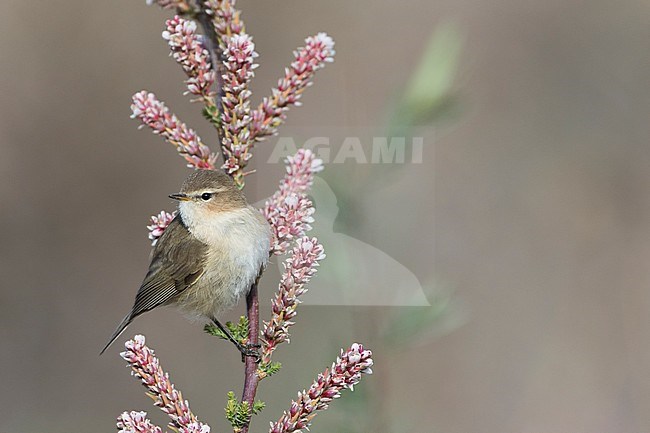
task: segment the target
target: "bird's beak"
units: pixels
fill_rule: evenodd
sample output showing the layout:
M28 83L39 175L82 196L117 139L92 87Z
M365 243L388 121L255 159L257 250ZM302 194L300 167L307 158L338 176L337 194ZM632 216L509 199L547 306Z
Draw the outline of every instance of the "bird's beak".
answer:
M192 199L186 194L182 193L177 193L169 195L169 198L179 201L188 201Z

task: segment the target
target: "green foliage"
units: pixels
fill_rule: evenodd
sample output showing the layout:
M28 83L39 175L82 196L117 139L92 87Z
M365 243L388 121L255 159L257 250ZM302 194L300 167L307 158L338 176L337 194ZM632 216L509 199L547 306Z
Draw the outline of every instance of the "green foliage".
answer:
M210 105L203 108L202 113L205 119L206 119L211 123L217 127L219 127L221 123L220 117L217 106L211 105Z
M238 324L234 324L231 322L227 322L225 325L228 330L235 339L237 341L242 343L248 338L249 328L249 324L248 320L245 316L241 316ZM228 336L220 329L214 324L210 323L205 325L204 331L209 334L221 338L225 340L229 340Z
M252 413L255 415L259 414L265 407L266 406L265 402L261 401L262 400L258 400L254 402L253 407Z
M253 403L252 412L248 403L249 402L239 402L235 397L234 392L230 391L227 395L227 403L225 408L226 418L231 424L235 432L241 431L243 427L249 424L252 415L260 413L265 407L265 403L259 400Z
M215 325L210 323L211 324L206 324L204 327L204 331L209 334L223 339L227 339L226 335Z
M452 93L452 87L457 71L459 57L462 45L462 38L460 32L454 25L448 23L439 26L433 34L422 56L419 64L411 77L404 93L397 105L391 120L391 132L398 135L409 130L414 126L426 124L443 116L450 114L456 103Z
M280 362L271 362L269 363L263 363L259 365L258 369L262 374L265 377L271 376L275 374L280 370L282 366Z
M231 424L234 431L239 431L249 423L251 415L249 406L247 402L240 403L235 397L234 392L230 391L227 396L227 403L225 409L226 417Z

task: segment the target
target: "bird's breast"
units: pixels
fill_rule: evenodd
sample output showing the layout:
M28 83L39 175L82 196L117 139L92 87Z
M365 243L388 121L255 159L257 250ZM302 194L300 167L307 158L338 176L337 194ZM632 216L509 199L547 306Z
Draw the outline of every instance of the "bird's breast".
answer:
M179 305L185 310L209 317L215 315L236 305L242 297L246 295L261 269L268 261L271 234L269 226L256 209L250 207L245 209L228 212L228 215L219 215L202 222L199 229L190 227L190 231L208 246L204 273L195 284L179 300Z

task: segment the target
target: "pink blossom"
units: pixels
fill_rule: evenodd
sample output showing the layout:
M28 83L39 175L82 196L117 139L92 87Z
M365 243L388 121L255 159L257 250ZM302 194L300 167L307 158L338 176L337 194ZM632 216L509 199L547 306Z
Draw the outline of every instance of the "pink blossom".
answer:
M227 39L233 36L238 35L244 32L244 25L240 18L241 12L235 8L235 0L208 0L204 2L207 7L206 11L213 17L213 24L220 41L220 44L224 49L227 44Z
M314 212L313 203L307 198L306 193L311 186L315 174L323 169L322 161L309 149L300 149L294 156L287 159L287 173L281 182L279 189L266 203L263 212L272 227L274 234L274 242L272 246L273 253L282 254L286 252L292 240L303 236L305 232L311 230L311 224L314 220L312 216Z
M224 52L223 69L223 79L222 116L221 120L222 132L222 148L225 162L222 167L227 173L232 175L239 185L243 187L243 170L252 156L249 151L252 142L250 136L249 126L251 121L250 110L250 101L251 93L249 86L254 74L254 70L257 66L253 60L258 56L252 38L246 34L240 34L228 38Z
M129 364L135 377L139 378L148 391L148 395L154 400L154 405L159 407L171 418L170 427L174 428L183 433L209 433L209 426L199 422L190 409L188 401L183 399L181 392L175 388L171 382L168 374L161 368L160 363L153 350L145 346L145 337L141 335L136 335L133 340L129 340L125 344L126 350L120 354Z
M156 216L151 216L151 224L147 226L149 233L148 237L152 242L152 246L155 246L158 240L162 235L167 226L169 225L176 215L177 211L172 212L174 213L169 213L163 210Z
M210 152L209 148L203 144L200 138L195 131L189 128L173 114L169 110L165 105L156 98L154 94L143 90L132 96L133 102L131 106L132 112L132 118L138 118L145 125L152 129L155 134L159 134L176 147L178 152L186 159L189 167L208 169L214 169L217 155Z
M289 327L293 324L292 320L296 315L296 308L300 302L299 297L307 292L306 285L316 273L320 261L325 258L323 247L315 238L302 237L304 238L298 239L290 257L284 263L284 272L277 292L272 302L272 316L270 322L264 322L264 327L262 333L262 363L269 363L273 352L280 343L289 342Z
M162 34L163 39L167 40L171 51L170 55L181 65L188 77L186 81L188 93L199 96L209 105L214 106L214 92L210 89L214 83L216 78L216 74L212 68L209 51L201 44L200 37L196 32L197 26L194 21L184 19L178 16L176 16L166 21L166 29Z
M298 399L292 402L289 410L284 412L281 418L275 423L271 424L270 433L285 433L298 432L308 429L314 416L320 411L328 408L331 401L340 397L341 391L347 388L351 390L360 381L362 374L371 374L373 365L372 354L370 350L365 350L361 344L355 343L346 351L341 350L341 354L330 368L321 373L308 390L298 393Z
M325 63L332 62L335 54L334 41L326 33L319 33L315 36L308 37L305 41L305 46L297 49L294 53L295 59L285 71L284 77L279 80L276 88L272 89L272 96L265 97L257 109L253 111L251 133L252 137L258 141L277 132L277 128L286 120L286 111L293 105L300 105L299 100L305 88L311 85L313 77L316 71L324 67Z
M140 412L133 411L129 412L125 412L120 415L117 420L117 425L118 433L162 433L162 429L156 425L152 424L150 420L146 418L146 412Z

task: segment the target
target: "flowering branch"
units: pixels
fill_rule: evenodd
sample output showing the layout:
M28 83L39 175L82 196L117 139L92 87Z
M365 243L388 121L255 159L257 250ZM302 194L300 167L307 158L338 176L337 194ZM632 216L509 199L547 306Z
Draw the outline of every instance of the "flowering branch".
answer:
M241 17L241 12L235 8L235 0L208 0L204 2L208 9L209 13L212 17L212 22L220 43L224 49L227 44L227 40L234 36L239 35L245 31L245 27Z
M188 77L186 81L188 93L198 96L209 107L215 107L214 92L212 88L216 78L216 74L212 67L209 51L204 47L196 33L197 24L193 21L176 16L166 21L166 29L162 34L163 39L167 40L170 48L170 54L181 66Z
M165 9L175 9L179 15L167 20L163 37L170 47L170 54L185 72L187 92L204 103L203 115L217 128L219 145L224 160L221 166L241 189L255 143L277 133L277 129L286 119L286 113L291 106L299 105L303 91L312 84L315 73L334 58L334 41L323 32L307 38L304 46L294 51L294 60L271 93L256 108L252 108L250 88L258 56L251 36L247 34L234 0L147 0L148 5L155 3ZM244 386L241 403L229 392L226 413L235 433L248 433L251 415L258 413L265 404L254 401L259 381L279 370L279 363L272 363L272 355L280 344L289 341L289 328L293 325L298 304L325 253L317 239L306 236L314 220L314 207L307 195L316 174L323 169L322 161L310 150L302 149L287 159L287 171L277 191L266 203L262 212L271 226L274 239L269 254L291 254L284 262L284 271L277 291L272 300L272 315L260 333L258 281L253 284L247 297L247 318L235 325L237 338L252 345L262 342L259 366L253 357L246 357ZM371 352L355 343L349 350L343 351L331 368L320 374L309 390L298 393L298 398L276 423L271 425L271 433L296 432L306 429L317 412L326 409L332 399L339 397L342 390L358 383L363 373L371 373ZM133 375L141 380L156 405L170 416L170 428L182 433L209 433L211 427L200 422L190 410L189 404L176 389L141 335L125 344L126 351L121 354L131 367ZM211 152L195 131L182 122L152 93L142 91L133 95L132 116L174 145L189 167L197 169L216 169L217 154ZM150 422L144 412L124 412L118 419L119 433L162 433L161 429ZM176 215L163 211L150 219L149 237L154 245ZM202 28L204 35L197 34L197 21Z
M152 129L155 134L159 134L176 147L179 154L185 158L189 167L205 169L214 169L217 157L202 141L196 132L188 127L169 111L165 104L159 101L154 94L143 90L132 96L132 118L138 118L145 125Z
M249 86L254 74L254 69L258 66L253 62L258 55L251 37L245 33L227 38L223 64L224 68L223 79L222 114L222 139L221 146L224 158L223 169L232 176L238 186L243 187L244 183L243 178L244 174L243 170L252 156L248 151L250 147L250 136L249 125L251 121L250 108L250 101L251 93Z
M320 261L325 258L323 247L318 242L316 238L303 237L297 240L291 255L284 263L284 272L277 292L272 302L272 317L270 321L264 323L264 328L262 332L262 354L259 372L260 378L264 378L270 366L272 354L279 344L289 341L289 327L295 323L291 320L296 316L296 309L300 301L299 297L308 291L306 285L316 273Z
M260 380L275 373L280 367L278 363L271 363L271 356L278 344L288 340L288 327L294 323L289 320L294 317L299 295L305 292L304 286L316 271L317 261L324 258L322 246L318 244L316 239L310 240L306 238L297 246L291 259L289 259L277 295L280 299L273 303L273 315L271 321L265 324L265 332L262 336L262 362L258 367L252 358L246 359L244 388L242 399L249 407L253 406L257 387ZM296 155L287 159L287 173L280 184L280 189L267 203L265 214L273 230L275 241L270 253L277 253L285 252L293 235L297 234L304 235L305 231L312 229L307 223L312 221L313 208L310 202L306 201L306 192L313 182L313 175L322 169L322 163L310 150L300 149ZM259 333L259 304L256 281L247 297L247 315L249 322L248 339L250 343L257 344ZM295 200L307 207L298 213L289 208ZM248 422L241 429L242 433L248 433ZM283 245L283 251L276 245ZM295 276L298 281L291 281Z
M175 429L182 433L209 433L209 426L201 423L191 411L188 402L184 400L180 391L176 389L170 380L169 376L161 367L158 359L152 350L145 345L145 337L141 335L136 335L133 340L129 340L125 344L126 350L120 354L129 364L135 377L139 378L148 391L147 395L154 400L154 405L161 408L163 412L167 413L171 420L169 427ZM144 421L138 425L144 425Z
M155 246L158 240L162 235L167 226L169 225L176 215L177 213L176 211L169 213L165 211L161 211L157 216L151 216L151 224L147 226L149 233L148 237L152 242L152 246Z
M271 225L274 235L274 240L271 251L275 254L284 254L287 250L291 241L304 235L305 232L311 230L314 210L312 202L308 199L306 194L313 183L314 175L323 169L322 160L317 158L315 154L309 149L299 149L295 155L287 158L287 172L278 189L271 198L266 201L263 213Z
M341 350L341 354L329 369L325 369L312 384L308 391L303 391L298 394L298 400L292 401L290 409L283 414L277 422L271 425L270 433L286 433L299 432L304 429L308 430L314 416L320 411L327 409L332 400L340 397L341 391L345 389L353 390L354 385L358 384L362 374L371 374L373 365L372 354L370 350L365 350L362 345L355 343L346 351Z
M231 5L235 2L223 1L217 11L229 19L236 18L227 23L223 23L220 32L225 49L223 62L225 71L223 76L226 86L230 78L244 97L245 101L240 101L240 115L227 120L226 114L228 99L228 89L224 87L224 124L228 121L235 122L240 140L235 144L223 139L222 146L225 162L222 168L232 175L238 185L243 188L245 169L251 156L251 151L256 141L261 141L266 137L276 134L278 128L286 119L286 113L291 105L300 105L299 99L306 88L311 85L314 74L328 62L332 62L335 53L333 40L323 32L305 40L305 46L294 52L295 59L285 71L285 76L278 81L277 88L272 89L272 96L264 98L256 110L251 112L248 105L250 94L247 89L253 75L252 71L256 66L251 62L256 56L251 46L250 55L245 64L251 67L241 69L242 75L232 77L233 57L228 56L231 45L242 38L250 39L243 31L243 25L239 20L239 15L234 15L225 5Z
M198 18L210 43L213 64L216 69L218 85L217 96L218 101L222 101L225 95L223 78L224 70L223 61L228 39L244 32L244 25L240 18L240 11L234 8L235 0L197 0L203 13ZM223 115L223 106L217 103L218 115L220 119ZM219 141L220 146L223 140L220 134Z
M299 100L304 90L311 85L314 73L332 60L335 53L333 40L323 32L305 39L305 45L294 52L295 61L285 71L285 76L279 80L270 97L266 97L255 110L251 111L249 86L254 74L256 53L251 37L245 33L240 13L235 7L235 0L216 0L198 1L198 10L193 10L187 1L156 1L162 8L174 8L183 13L191 9L207 35L201 39L196 33L197 25L193 22L177 16L167 21L163 37L169 44L172 57L181 65L188 76L186 81L188 93L198 96L205 104L204 115L219 129L219 140L224 159L222 167L235 181L240 188L244 187L245 168L252 156L250 152L256 142L276 133L278 128L286 119L286 111L293 105L300 105ZM211 89L216 80L218 85L217 93ZM212 17L212 27L208 25L207 17ZM205 166L197 166L194 161L189 161L198 168L210 168ZM215 103L215 94L220 103Z
M300 105L299 99L306 88L312 85L312 80L316 71L324 67L325 63L332 62L335 54L334 41L325 33L319 33L315 36L308 37L305 41L305 47L300 47L294 53L295 60L285 71L285 76L278 81L277 88L272 89L272 96L264 98L262 102L253 114L253 122L251 135L255 140L260 141L268 136L276 134L278 128L286 119L286 112L291 105Z
M156 425L152 424L150 420L146 418L146 412L140 412L133 411L129 412L125 412L120 415L117 420L117 425L118 433L162 433L162 429Z

